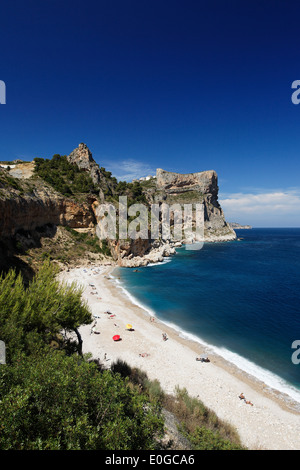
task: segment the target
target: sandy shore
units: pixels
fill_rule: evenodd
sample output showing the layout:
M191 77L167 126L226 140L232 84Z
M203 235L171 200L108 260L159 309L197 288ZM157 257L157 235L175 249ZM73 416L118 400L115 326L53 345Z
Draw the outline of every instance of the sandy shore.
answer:
M148 313L133 303L120 287L109 276L114 268L106 266L97 267L80 267L60 273L60 279L68 283L74 281L85 287L83 297L88 303L97 323L92 333L92 325L79 328L83 339L83 352L92 354L94 358L98 358L108 367L119 358L145 371L150 379L158 379L166 393L174 393L176 386L185 387L190 395L198 398L221 418L232 424L238 430L242 443L250 449L293 450L300 450L300 413L288 407L281 394L271 393L265 386L215 355L209 353L197 343L182 338L173 330L156 319L152 322ZM195 360L196 356L207 353L211 362L203 363ZM239 399L241 391L253 406ZM121 340L116 342L111 338L115 335L120 335ZM163 342L162 335L167 332L168 340ZM128 323L132 325L132 331L125 329ZM113 316L109 315L105 311L110 311ZM139 356L145 353L149 356Z

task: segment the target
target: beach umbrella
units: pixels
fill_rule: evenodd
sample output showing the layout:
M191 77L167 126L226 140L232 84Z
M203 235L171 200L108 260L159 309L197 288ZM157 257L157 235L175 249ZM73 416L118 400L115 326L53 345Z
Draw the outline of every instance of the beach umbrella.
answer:
M131 324L127 324L126 327L126 329L130 329L128 330L132 329L132 325Z
M115 341L121 340L120 339L120 335L114 335L112 339Z

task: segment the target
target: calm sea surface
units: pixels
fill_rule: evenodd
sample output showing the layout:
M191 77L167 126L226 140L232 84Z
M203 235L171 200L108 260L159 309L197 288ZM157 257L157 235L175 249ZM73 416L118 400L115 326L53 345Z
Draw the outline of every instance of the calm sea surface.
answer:
M265 229L237 230L237 236L244 238L240 241L205 244L200 251L191 251L181 247L168 262L138 269L139 273L127 268L119 268L114 274L120 277L119 283L127 290L137 303L141 304L163 321L179 330L184 337L190 337L206 344L225 358L275 388L285 392L300 402L300 365L293 364L291 358L294 351L291 347L294 340L300 340L300 229L287 229Z

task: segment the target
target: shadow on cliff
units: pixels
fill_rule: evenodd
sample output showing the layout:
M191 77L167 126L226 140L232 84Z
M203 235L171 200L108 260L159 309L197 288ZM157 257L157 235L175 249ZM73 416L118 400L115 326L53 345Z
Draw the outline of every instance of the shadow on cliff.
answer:
M23 277L26 286L33 278L35 273L31 266L10 251L7 250L7 245L4 241L0 241L0 275L5 274L11 269L15 269L16 273L21 273Z
M30 248L39 248L42 246L41 239L45 237L52 238L56 235L57 228L54 224L48 224L31 231L19 230L13 237L0 239L0 274L5 274L11 269L15 269L17 273L21 273L23 275L24 283L27 284L31 281L36 273L34 269L25 261L20 257L26 255L26 251Z

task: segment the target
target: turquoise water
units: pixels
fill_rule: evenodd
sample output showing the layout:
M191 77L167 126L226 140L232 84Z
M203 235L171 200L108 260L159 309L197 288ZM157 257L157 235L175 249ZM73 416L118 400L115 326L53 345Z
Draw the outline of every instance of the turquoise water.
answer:
M294 351L291 347L293 340L300 340L300 304L299 300L300 246L300 229L253 229L251 230L237 230L238 237L244 237L241 241L205 244L202 250L191 251L181 247L169 262L141 268L135 273L133 269L119 268L120 283L136 300L163 321L175 327L186 337L190 337L208 345L224 357L276 389L286 392L300 403L300 366L293 363L291 358Z

